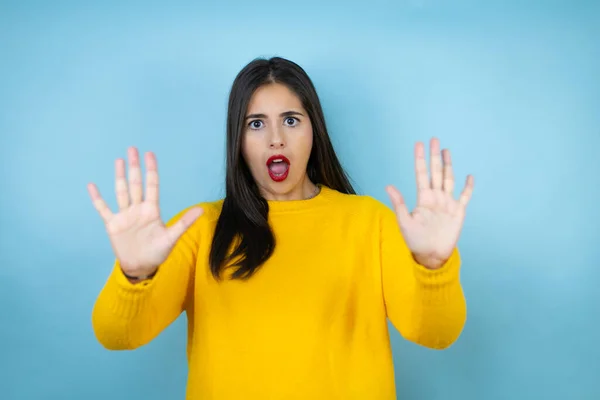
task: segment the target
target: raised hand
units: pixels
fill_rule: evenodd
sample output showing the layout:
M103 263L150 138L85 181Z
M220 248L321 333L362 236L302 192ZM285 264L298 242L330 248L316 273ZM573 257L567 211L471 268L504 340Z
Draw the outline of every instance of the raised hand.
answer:
M109 208L101 196L97 187L92 183L88 184L88 190L94 206L103 220L114 252L125 274L136 277L151 275L168 256L179 238L204 211L198 207L192 208L171 226L167 227L161 219L159 207L159 179L155 155L151 152L145 153L146 173L146 186L145 197L142 185L142 173L137 149L131 146L128 150L129 172L127 180L126 175L125 159L117 159L115 163L116 174L115 187L119 212L115 214Z
M425 157L424 144L419 142L415 146L415 163L417 190L417 205L413 211L409 212L402 195L396 188L390 185L386 189L393 205L399 226L404 238L416 261L427 268L434 269L441 267L450 256L458 241L463 224L466 208L472 195L474 180L470 174L467 178L465 185L458 200L453 197L454 180L449 149L440 152L439 139L433 138L430 142L430 163L431 175L429 179Z

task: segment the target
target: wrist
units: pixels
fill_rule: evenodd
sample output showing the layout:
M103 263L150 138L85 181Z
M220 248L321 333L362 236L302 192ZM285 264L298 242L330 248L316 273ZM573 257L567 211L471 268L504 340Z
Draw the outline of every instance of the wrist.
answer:
M436 270L442 267L446 262L446 260L440 259L434 257L428 256L421 256L414 254L413 253L413 258L417 264L418 264L430 270Z
M143 274L134 274L136 275L126 273L121 267L121 272L129 282L135 284L143 281L152 279L156 274L158 270L158 268L157 268L153 271L149 273Z

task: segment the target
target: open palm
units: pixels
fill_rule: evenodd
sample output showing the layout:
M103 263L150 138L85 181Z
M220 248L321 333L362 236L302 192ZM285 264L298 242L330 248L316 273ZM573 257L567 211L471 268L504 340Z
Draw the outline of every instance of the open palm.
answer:
M171 226L167 227L161 219L159 204L159 181L156 158L152 152L147 152L145 158L147 169L145 199L142 186L142 175L137 148L130 147L128 151L129 165L129 179L126 178L125 160L117 159L115 165L116 170L115 187L119 212L115 214L108 207L95 184L89 183L88 190L94 206L104 221L113 250L124 272L130 276L146 276L154 272L158 267L168 256L178 239L201 214L203 210L198 207L191 208L175 223Z
M440 152L439 139L433 138L430 142L430 161L431 177L428 176L427 165L425 158L424 143L418 142L415 146L415 166L417 189L417 205L413 211L409 212L403 197L399 191L391 185L386 188L394 208L399 226L409 249L418 263L428 268L433 269L441 267L450 256L458 241L463 224L467 205L471 197L474 185L473 178L470 174L466 180L465 186L458 200L453 197L454 185L454 179L449 149Z

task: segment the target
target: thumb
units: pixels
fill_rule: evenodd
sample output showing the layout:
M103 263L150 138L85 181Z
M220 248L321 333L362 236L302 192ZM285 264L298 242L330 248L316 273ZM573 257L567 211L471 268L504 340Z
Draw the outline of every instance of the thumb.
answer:
M407 226L410 221L411 217L406 204L403 197L399 191L394 187L394 186L390 185L386 187L386 192L388 193L400 226L401 227Z
M167 230L167 235L171 243L175 243L196 220L202 215L203 215L204 211L201 207L192 207L185 213L171 226Z

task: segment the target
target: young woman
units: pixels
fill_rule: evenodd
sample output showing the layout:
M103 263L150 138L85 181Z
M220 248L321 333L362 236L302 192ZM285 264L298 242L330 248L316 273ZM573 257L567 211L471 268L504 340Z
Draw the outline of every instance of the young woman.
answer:
M188 207L164 225L160 216L157 162L153 153L145 153L147 184L144 193L139 155L135 148L128 149L129 173L122 158L116 161L116 193L120 212L111 213L95 185L88 185L92 201L104 221L117 260L93 310L93 326L100 344L112 350L134 349L147 344L185 310L188 321L188 399L208 400L257 399L366 399L389 400L396 399L393 364L387 324L388 318L404 338L429 348L444 349L457 339L466 320L466 304L459 278L460 258L456 245L474 183L470 176L458 200L453 197L454 179L448 150L440 151L438 140L431 140L430 178L422 142L416 145L415 158L418 205L409 213L400 193L391 186L387 188L394 211L372 197L355 194L333 150L317 93L305 71L293 62L279 58L255 60L242 69L233 84L228 105L226 198Z

